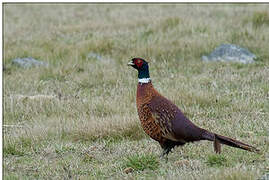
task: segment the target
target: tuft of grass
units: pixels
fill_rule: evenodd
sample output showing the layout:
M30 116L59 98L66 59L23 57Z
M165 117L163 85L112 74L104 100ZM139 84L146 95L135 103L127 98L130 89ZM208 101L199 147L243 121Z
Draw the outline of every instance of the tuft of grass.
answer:
M256 27L256 29L262 26L263 25L269 25L269 12L267 11L257 11L259 12L254 12L253 15L252 19L252 23L255 29Z
M213 167L229 166L229 164L228 160L224 155L220 154L210 154L212 155L208 155L206 163L208 166Z
M134 154L136 155L132 155L126 158L124 162L124 168L129 168L129 167L137 171L142 171L146 169L153 170L154 170L158 169L159 165L159 161L156 155L152 154Z
M19 148L16 144L10 143L6 144L5 144L3 148L3 151L4 157L9 155L18 156L23 156L25 153L20 149Z

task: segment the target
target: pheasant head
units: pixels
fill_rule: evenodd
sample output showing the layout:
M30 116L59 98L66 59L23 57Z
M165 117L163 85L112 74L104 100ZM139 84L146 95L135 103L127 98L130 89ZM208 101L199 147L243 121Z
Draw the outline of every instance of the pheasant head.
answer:
M148 62L141 58L133 58L128 64L128 65L133 67L134 68L138 70L138 76L139 82L146 83L150 81L149 69Z

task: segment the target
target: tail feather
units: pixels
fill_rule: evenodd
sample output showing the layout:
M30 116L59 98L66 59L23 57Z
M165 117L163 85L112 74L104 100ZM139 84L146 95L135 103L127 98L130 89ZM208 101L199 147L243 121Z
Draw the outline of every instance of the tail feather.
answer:
M231 138L224 136L209 132L210 131L206 131L206 132L203 137L208 140L213 141L214 141L214 149L216 153L220 153L221 151L221 144L224 144L233 147L238 148L252 152L259 152L259 149L256 148L252 146L247 144Z
M217 139L218 142L219 140L219 143L223 144L237 148L238 148L252 152L256 152L260 151L256 148L252 146L239 141L231 138L216 134L214 134L215 136L215 140L216 138L215 143ZM217 151L215 147L215 151L218 152L218 149Z
M221 152L221 145L219 139L218 141L218 137L217 139L215 135L214 142L214 149L216 153L220 154Z

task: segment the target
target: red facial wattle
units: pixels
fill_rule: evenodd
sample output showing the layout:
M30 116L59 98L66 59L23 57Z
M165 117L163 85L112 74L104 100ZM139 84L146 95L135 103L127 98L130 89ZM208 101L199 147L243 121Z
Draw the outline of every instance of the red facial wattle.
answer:
M139 69L143 64L143 61L139 59L138 59L134 62L135 64Z

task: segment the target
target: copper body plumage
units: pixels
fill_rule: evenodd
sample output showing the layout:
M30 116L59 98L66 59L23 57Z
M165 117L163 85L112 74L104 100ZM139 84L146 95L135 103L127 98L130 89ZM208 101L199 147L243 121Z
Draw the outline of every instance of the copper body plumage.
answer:
M137 91L136 102L138 114L142 126L145 132L153 139L159 142L163 150L162 156L166 155L170 152L172 148L179 145L183 145L186 143L196 141L205 140L214 141L214 149L216 153L221 153L221 144L225 144L234 147L239 148L250 151L259 151L254 147L249 145L228 137L222 136L208 131L204 129L200 128L194 124L186 117L184 115L178 107L169 100L157 92L154 88L150 79L147 83L138 83L137 87ZM140 58L133 58L131 62L127 64L138 70L138 77L141 79L145 78L149 79L148 64L144 59Z

